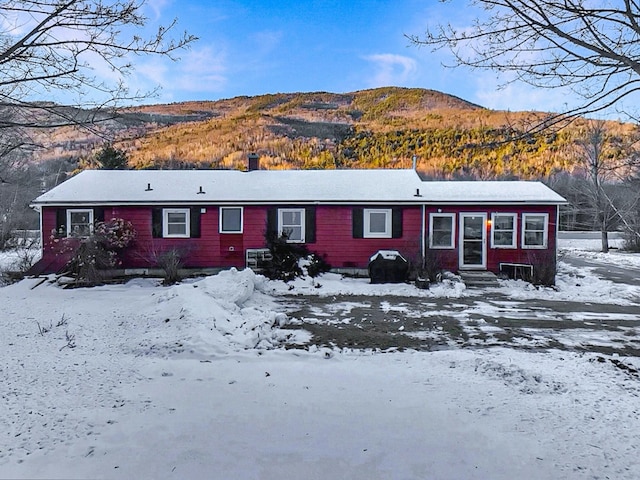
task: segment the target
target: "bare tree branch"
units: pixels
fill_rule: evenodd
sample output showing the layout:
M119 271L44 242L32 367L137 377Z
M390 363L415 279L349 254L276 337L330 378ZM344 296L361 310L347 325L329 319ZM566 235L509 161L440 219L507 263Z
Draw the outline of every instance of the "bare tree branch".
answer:
M117 117L117 107L138 102L155 93L131 91L126 82L134 67L133 61L139 56L156 56L175 60L178 52L188 47L197 38L186 33L176 33L176 20L148 35L142 33L147 21L143 12L147 0L0 0L0 233L5 233L15 226L15 221L29 213L28 202L43 189L59 181L59 175L46 172L45 166L27 163L28 154L39 146L39 132L55 127L70 126L80 127L105 138L98 124ZM58 105L46 101L55 91L76 99L73 105Z
M132 60L137 56L150 55L174 59L177 52L189 46L196 38L186 33L175 36L176 21L158 28L157 32L147 37L140 36L135 30L146 26L147 20L142 12L146 1L126 0L0 0L0 16L4 19L0 28L0 103L12 104L34 111L43 105L32 100L51 91L64 91L85 99L75 107L110 108L121 106L125 102L145 98L149 93L130 92L124 80L133 70ZM103 65L114 73L112 82L96 74L95 65ZM36 128L38 122L20 124L18 119L18 125L25 128ZM0 129L15 127L13 122L0 122ZM61 115L61 123L76 121ZM50 115L56 113L52 108L44 109Z
M583 100L582 104L565 112L557 118L559 122L607 109L638 89L640 78L640 4L634 0L615 1L565 0L470 0L469 4L480 12L472 25L461 27L448 24L429 29L424 35L408 35L409 40L416 45L450 50L454 59L453 67L462 66L513 73L515 77L506 82L520 81L542 88L569 88Z

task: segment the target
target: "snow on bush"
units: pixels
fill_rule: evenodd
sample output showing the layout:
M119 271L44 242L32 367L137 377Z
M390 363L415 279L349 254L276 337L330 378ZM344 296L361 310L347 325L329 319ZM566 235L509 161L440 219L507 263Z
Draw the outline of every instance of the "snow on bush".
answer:
M25 271L33 264L40 259L41 255L40 249L38 245L35 245L30 247L23 247L0 252L0 272L11 271Z

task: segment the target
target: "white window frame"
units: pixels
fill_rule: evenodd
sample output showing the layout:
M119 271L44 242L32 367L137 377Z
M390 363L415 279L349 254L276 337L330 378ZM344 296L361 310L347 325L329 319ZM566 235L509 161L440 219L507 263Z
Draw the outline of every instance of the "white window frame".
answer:
M548 248L548 237L549 215L548 213L522 213L521 241L521 245L522 249L544 249ZM526 245L526 225L528 217L543 217L544 221L543 231L543 245ZM540 230L534 230L537 232Z
M279 208L278 211L278 232L281 237L285 229L289 226L299 226L297 225L283 225L283 215L286 213L300 213L300 217L301 239L292 240L287 237L287 243L305 243L305 224L306 220L305 215L306 211L305 208Z
M392 238L392 209L363 209L363 238ZM381 213L385 215L385 232L371 232L370 217L373 213L377 214Z
M219 233L224 234L242 234L243 232L244 216L243 207L233 206L220 206L219 209ZM223 212L226 210L240 210L240 226L239 230L223 230Z
M164 208L163 211L163 238L190 238L190 208ZM185 218L185 234L169 234L169 224L168 220L169 214L184 214Z
M74 232L72 230L72 225L71 218L73 213L88 213L88 220L89 218L88 226L89 234L93 231L94 219L94 213L93 209L68 209L66 212L66 221L67 237L79 237L81 238L89 235L74 235Z
M493 212L491 215L491 247L497 249L512 249L516 248L517 244L517 213L511 213ZM513 219L512 236L512 240L511 244L507 245L499 245L495 243L495 232L506 232L509 230L496 230L496 224L497 226L496 217L510 217Z
M456 228L455 213L430 213L429 220L429 249L455 249ZM451 236L449 245L433 245L433 226L434 224L433 219L436 217L446 217L451 219Z

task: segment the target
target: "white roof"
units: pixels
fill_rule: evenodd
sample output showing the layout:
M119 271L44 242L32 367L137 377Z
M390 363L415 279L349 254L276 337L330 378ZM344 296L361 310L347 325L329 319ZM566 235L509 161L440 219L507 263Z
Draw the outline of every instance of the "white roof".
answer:
M442 203L457 204L480 203L508 203L513 204L524 203L553 204L568 203L564 198L542 183L534 181L423 181L427 203Z
M540 182L422 181L414 170L261 170L246 172L227 170L88 170L73 177L35 199L33 205L67 205L178 204L262 204L293 203L376 204L392 203L411 204L436 203L470 204L477 203L543 203L550 204L565 203L564 199Z

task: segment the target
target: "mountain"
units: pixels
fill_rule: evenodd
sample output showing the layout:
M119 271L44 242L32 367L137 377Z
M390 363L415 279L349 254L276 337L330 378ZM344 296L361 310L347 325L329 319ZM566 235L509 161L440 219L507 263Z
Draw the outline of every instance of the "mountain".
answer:
M99 131L85 133L67 128L47 132L49 145L40 159L87 156L104 142L104 138L114 139L115 146L126 150L133 168L244 168L248 152L258 152L262 168L409 168L416 155L419 169L428 175L440 178L464 177L485 178L542 178L558 171L572 171L576 156L575 142L584 126L584 121L577 121L562 130L548 130L538 134L527 134L531 126L545 120L550 115L539 112L511 112L490 110L450 95L426 89L386 87L341 94L323 92L275 94L219 100L144 106L124 109L99 124ZM634 126L610 122L609 128L622 136L628 134Z

